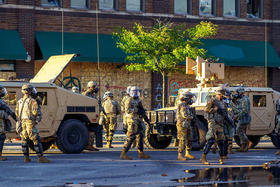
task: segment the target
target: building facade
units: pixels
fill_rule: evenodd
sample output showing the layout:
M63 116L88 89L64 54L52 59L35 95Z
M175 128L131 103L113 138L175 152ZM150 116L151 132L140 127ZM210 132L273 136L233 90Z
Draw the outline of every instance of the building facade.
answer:
M193 26L201 21L210 21L218 25L218 34L211 40L205 41L205 46L211 54L218 57L226 66L225 73L226 77L223 82L253 86L269 86L280 91L280 63L279 59L280 51L280 2L276 0L0 0L0 39L0 50L0 62L1 78L7 79L18 78L32 78L49 56L54 55L72 53L77 53L81 55L62 73L64 77L72 76L78 78L83 89L89 80L98 80L97 62L98 58L97 52L99 48L101 91L102 95L106 90L112 90L119 100L124 93L127 86L137 84L141 89L146 108L151 109L161 107L161 96L162 92L161 77L155 73L147 72L129 72L124 69L125 63L125 55L116 47L112 34L119 27L131 28L135 22L148 26L153 25L158 18L189 26ZM168 76L168 95L173 96L177 94L177 90L182 87L192 87L196 85L195 77L176 73ZM97 47L97 35L99 43Z

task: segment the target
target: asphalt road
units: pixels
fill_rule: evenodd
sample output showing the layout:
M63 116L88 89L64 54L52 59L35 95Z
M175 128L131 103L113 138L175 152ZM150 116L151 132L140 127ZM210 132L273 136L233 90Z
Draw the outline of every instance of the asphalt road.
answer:
M0 186L54 186L63 186L68 183L74 183L74 186L165 186L173 186L182 185L172 180L193 176L193 174L185 172L186 170L195 169L199 169L207 167L221 167L218 163L218 154L209 153L207 160L211 162L211 166L205 166L200 163L199 159L201 155L200 151L191 152L196 156L196 160L181 161L177 161L177 149L171 146L164 150L152 150L146 149L145 152L153 157L151 159L145 160L137 158L137 150L133 149L129 152L129 156L133 156L134 160L128 161L121 160L119 157L122 147L122 142L114 142L115 148L111 149L102 148L99 152L89 152L85 151L80 154L63 154L58 150L54 149L47 151L46 156L51 160L51 164L41 164L37 163L36 155L32 154L32 163L24 163L19 144L5 144L4 155L8 157L8 160L1 163L0 171L1 175ZM277 159L277 157L273 154L277 151L270 141L263 140L258 146L247 153L238 153L232 154L222 167L224 167L260 166L265 162ZM82 185L78 184L85 183Z

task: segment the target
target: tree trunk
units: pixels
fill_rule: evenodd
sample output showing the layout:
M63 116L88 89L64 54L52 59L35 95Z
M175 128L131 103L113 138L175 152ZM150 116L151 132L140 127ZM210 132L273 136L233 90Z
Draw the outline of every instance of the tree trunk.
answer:
M167 100L167 96L166 93L167 93L166 90L167 92L166 86L167 80L167 76L165 72L160 73L162 74L163 81L162 90L162 106L163 108L166 107Z

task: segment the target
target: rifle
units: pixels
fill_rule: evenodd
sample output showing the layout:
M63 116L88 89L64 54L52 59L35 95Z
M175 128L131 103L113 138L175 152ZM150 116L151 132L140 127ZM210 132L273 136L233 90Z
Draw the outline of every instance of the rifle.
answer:
M5 104L3 100L0 100L0 110L3 110L9 115L17 122L17 119L15 113Z
M137 114L140 115L149 126L150 131L152 131L152 125L151 125L149 120L146 114L146 112L142 105L138 104L137 108L138 110Z
M222 109L215 99L214 98L213 103L214 105L218 107L218 108L217 112L224 117L226 123L230 125L235 128L235 126L234 122L229 116L226 110L227 109Z
M192 112L193 116L192 123L193 121L192 125L193 123L196 127L197 126L198 120L199 120L196 115L195 107L190 107L191 112Z

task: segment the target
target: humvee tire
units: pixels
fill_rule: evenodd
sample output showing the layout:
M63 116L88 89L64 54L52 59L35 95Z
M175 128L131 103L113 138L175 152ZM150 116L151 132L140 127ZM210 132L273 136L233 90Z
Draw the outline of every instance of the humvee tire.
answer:
M271 135L270 136L271 140L273 144L276 148L280 149L280 135L277 133L275 132Z
M55 141L51 141L47 142L41 142L43 150L44 151L48 150L50 147L54 142ZM35 151L33 142L31 141L29 141L29 148L33 151Z
M252 147L250 148L254 148L260 141L261 136L247 136L250 142L252 142ZM239 137L238 136L234 136L235 143L239 146L241 146Z
M64 153L78 153L82 152L88 143L88 138L89 136L87 127L79 120L75 119L69 119L67 120L62 122L58 130L56 142L59 149Z
M156 134L152 134L148 133L149 131L149 127L147 126L145 135L144 142L147 147L151 149L163 149L167 148L170 144L172 140L172 136L166 136L158 137L158 135Z

